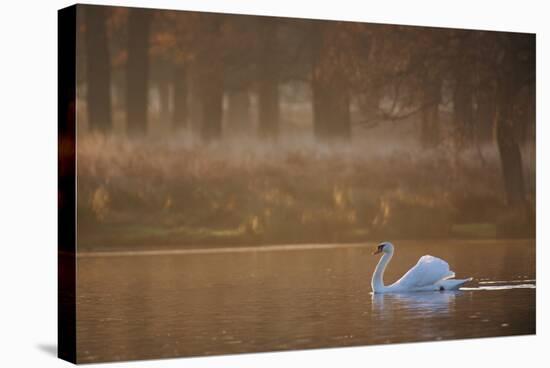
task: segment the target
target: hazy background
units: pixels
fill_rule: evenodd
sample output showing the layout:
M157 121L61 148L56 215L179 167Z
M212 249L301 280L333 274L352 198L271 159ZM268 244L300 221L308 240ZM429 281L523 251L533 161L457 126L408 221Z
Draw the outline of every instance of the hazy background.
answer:
M90 6L78 6L77 64L78 84L78 245L84 248L145 247L188 245L338 242L389 239L534 237L535 195L535 35L524 34L382 25L359 23Z

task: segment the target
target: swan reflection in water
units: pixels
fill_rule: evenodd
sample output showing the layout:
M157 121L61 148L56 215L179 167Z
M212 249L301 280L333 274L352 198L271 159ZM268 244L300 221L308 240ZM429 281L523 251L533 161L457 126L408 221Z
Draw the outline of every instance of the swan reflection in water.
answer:
M422 292L400 293L389 293L385 294L371 293L372 299L372 311L375 316L384 319L396 318L399 316L411 319L438 316L446 316L454 312L455 300L456 296L462 292L459 291L443 291L439 292Z
M440 292L381 293L372 293L371 314L373 319L382 322L376 324L373 332L382 343L389 343L413 341L433 341L455 337L455 330L447 328L449 322L455 318L456 310L456 300L462 292L458 291L442 291Z

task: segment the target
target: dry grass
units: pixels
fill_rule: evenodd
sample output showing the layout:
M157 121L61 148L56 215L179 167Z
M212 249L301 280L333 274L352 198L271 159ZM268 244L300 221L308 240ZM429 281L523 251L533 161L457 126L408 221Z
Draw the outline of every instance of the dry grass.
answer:
M490 237L496 235L501 218L515 218L516 214L505 206L499 167L495 152L487 150L485 166L481 165L474 152L467 152L458 157L445 148L427 153L411 146L401 147L354 141L353 145L318 145L307 139L285 140L284 145L253 140L226 140L215 144L205 145L190 138L174 137L169 140L148 141L134 141L113 137L87 136L78 142L78 226L79 246L85 248L179 246L206 244L242 244L359 241L369 239L452 237ZM529 235L529 229L520 228L521 235Z

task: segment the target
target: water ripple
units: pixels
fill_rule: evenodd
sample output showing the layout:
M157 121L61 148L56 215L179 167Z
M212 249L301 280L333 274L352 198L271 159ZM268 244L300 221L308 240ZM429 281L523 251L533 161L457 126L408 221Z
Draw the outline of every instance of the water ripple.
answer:
M463 287L459 290L466 291L489 290L491 291L496 290L522 289L535 289L537 285L533 284L515 284L513 285L500 285L490 286L468 287Z

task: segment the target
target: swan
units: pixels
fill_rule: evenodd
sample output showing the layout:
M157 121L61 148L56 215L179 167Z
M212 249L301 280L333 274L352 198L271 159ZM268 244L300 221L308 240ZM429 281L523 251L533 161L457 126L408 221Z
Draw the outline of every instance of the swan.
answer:
M383 275L386 267L393 255L394 251L394 247L392 243L388 242L382 242L378 246L373 255L384 253L377 265L373 274L371 285L374 293L409 292L432 291L456 290L462 285L472 280L472 278L462 279L451 279L455 276L454 272L450 271L448 263L439 258L428 255L422 256L414 267L413 267L397 281L389 286L385 286L383 280Z

